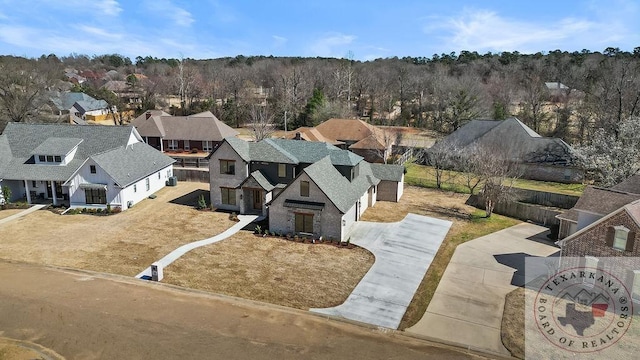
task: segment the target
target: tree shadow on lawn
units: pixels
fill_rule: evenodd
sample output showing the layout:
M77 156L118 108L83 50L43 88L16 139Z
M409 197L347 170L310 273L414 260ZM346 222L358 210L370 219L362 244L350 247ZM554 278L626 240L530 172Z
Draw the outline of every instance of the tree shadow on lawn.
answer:
M434 205L430 205L432 206L423 207L423 210L428 213L441 216L448 218L463 220L468 220L472 219L473 215L468 213L463 209L456 207L447 207Z
M169 201L171 203L185 206L194 207L197 205L198 200L200 196L204 196L208 205L209 201L209 191L201 189L197 189L189 193Z

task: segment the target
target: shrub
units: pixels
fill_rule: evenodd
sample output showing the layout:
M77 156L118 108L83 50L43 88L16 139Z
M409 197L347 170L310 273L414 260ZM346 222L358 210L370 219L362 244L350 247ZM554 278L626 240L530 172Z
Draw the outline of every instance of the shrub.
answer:
M254 233L257 234L261 234L262 232L261 226L260 225L256 225L255 230L254 228Z
M112 209L112 213L116 214L121 212L122 211L121 207L115 207Z
M109 204L107 204L106 213L110 214L112 212L111 205Z
M176 153L182 153L184 150L182 148L178 148L177 150L176 148Z
M11 199L12 193L12 189L7 186L3 186L1 189L4 200L4 202L9 203Z
M237 214L234 212L232 212L229 216L229 220L234 221L239 221Z
M96 208L96 213L98 214L102 214L103 210L102 208L98 208L97 210Z
M87 213L88 211L88 210L86 207L82 209L82 213Z
M196 207L199 210L207 209L207 205L206 203L205 196L204 195L200 195L198 199L198 201Z
M197 148L192 148L191 151L191 153L198 153L199 149Z

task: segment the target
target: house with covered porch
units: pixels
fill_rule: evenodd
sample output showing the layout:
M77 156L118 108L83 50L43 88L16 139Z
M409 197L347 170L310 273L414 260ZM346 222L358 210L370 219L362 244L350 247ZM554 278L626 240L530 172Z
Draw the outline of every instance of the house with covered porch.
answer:
M374 205L377 200L398 201L402 194L404 166L379 164L374 167L360 156L327 143L279 139L266 139L259 142L249 142L236 138L228 138L210 155L210 189L211 203L214 207L244 214L260 214L269 218L269 230L284 233L301 233L346 240L352 227L368 207ZM383 198L378 197L378 186L384 182L386 189Z
M11 201L23 200L29 203L46 202L54 205L75 206L120 207L125 210L165 186L167 179L173 175L173 159L147 145L133 127L108 126L79 126L56 124L35 124L9 123L0 137L0 169L1 185L11 189L12 198L6 200Z

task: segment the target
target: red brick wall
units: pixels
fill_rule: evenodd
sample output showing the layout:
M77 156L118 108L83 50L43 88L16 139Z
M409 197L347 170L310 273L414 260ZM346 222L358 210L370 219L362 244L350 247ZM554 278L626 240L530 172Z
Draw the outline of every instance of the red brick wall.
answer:
M622 211L566 243L562 248L562 256L573 256L577 257L592 256L599 258L608 257L613 258L617 257L624 258L628 258L624 261L629 261L628 257L636 257L631 261L635 269L640 269L640 228L630 216L624 211ZM632 251L623 251L617 250L606 244L606 240L607 229L611 226L617 226L621 224L635 233L635 243Z

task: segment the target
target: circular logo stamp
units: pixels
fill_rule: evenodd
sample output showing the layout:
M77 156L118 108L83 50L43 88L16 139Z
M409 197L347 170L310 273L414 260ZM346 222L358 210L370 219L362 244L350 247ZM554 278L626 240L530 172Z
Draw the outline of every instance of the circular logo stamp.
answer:
M613 345L622 338L632 324L633 306L631 294L623 282L617 277L610 273L598 268L584 267L576 267L563 270L553 275L539 288L533 304L535 320L538 329L545 338L557 347L575 353L587 353L601 351Z

